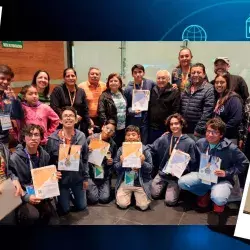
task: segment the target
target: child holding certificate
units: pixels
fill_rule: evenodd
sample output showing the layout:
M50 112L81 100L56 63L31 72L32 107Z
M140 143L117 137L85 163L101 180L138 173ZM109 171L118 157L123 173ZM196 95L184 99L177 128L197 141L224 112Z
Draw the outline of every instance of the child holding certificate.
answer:
M171 131L169 133L165 134L159 138L152 144L147 146L155 160L155 164L159 169L158 173L155 177L152 183L151 195L155 199L159 198L164 190L165 192L165 204L168 206L173 206L177 204L179 196L180 190L178 184L178 178L183 175L191 171L197 170L197 166L196 162L197 154L195 143L190 137L182 132L183 128L186 124L186 123L182 116L178 114L174 114L169 116L166 122L167 131ZM176 162L171 166L171 163L174 158ZM177 157L177 153L179 154Z
M220 224L225 222L223 214L224 209L232 190L234 183L233 176L243 173L249 164L249 162L244 154L239 149L239 148L224 136L226 129L225 123L219 118L213 118L206 123L206 138L203 138L197 141L196 145L200 154L200 167L199 171L192 172L184 176L179 179L179 185L181 189L187 190L197 195L198 197L197 203L198 207L203 208L208 207L211 198L213 205L213 212L208 214L208 224Z
M88 187L88 180L89 176L88 169L88 147L86 138L83 132L78 130L74 127L77 122L77 115L76 110L72 107L63 107L61 115L61 119L62 129L57 130L49 137L46 150L50 155L50 164L58 165L58 169L62 174L62 178L59 183L60 195L58 198L59 212L60 215L67 215L70 211L70 190L73 194L74 210L78 211L83 210L87 207L86 195L86 191Z
M102 203L104 204L110 201L110 188L111 177L113 166L113 160L117 152L117 148L116 144L112 138L115 132L116 126L116 122L113 120L109 120L103 125L101 133L94 134L87 139L89 146L89 150L90 154L94 154L93 157L95 159L101 157L101 164L97 165L95 163L91 163L90 160L91 158L89 156L89 172L90 176L87 194L87 199L90 204ZM107 143L107 150L103 150L106 146Z
M135 198L136 202L136 206L143 210L147 210L151 202L151 196L150 191L151 181L152 161L151 154L147 151L145 146L140 143L141 139L140 135L140 131L138 127L130 125L126 128L125 135L125 143L131 143L131 148L136 149L132 152L135 163L131 164L132 168L127 167L128 163L124 168L124 162L126 158L127 152L123 152L124 148L120 147L114 160L114 167L118 175L117 179L116 188L116 201L117 205L121 208L126 208L130 205L132 193L134 193ZM141 144L138 151L138 147L132 144ZM137 159L139 157L140 165L138 168Z
M48 224L52 215L52 207L48 199L41 199L36 197L31 172L34 169L40 168L46 166L48 166L50 157L49 155L40 145L41 140L43 140L44 136L44 132L41 126L32 124L30 124L23 128L22 135L24 143L20 144L16 147L16 151L10 156L10 162L9 167L12 172L16 175L23 189L23 195L22 197L23 203L17 210L17 215L18 223L27 225L38 224ZM61 173L56 173L56 177L58 180L61 176Z

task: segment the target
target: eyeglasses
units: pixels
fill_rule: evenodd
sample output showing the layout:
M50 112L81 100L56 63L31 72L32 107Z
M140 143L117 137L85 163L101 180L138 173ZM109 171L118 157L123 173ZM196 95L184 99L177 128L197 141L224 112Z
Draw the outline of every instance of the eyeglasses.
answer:
M75 115L73 114L69 114L71 115L63 115L62 118L75 118Z
M218 131L210 130L206 130L206 133L209 134L215 135L219 135L219 132Z
M116 131L106 126L104 128L110 133L114 133Z
M33 138L40 138L41 137L40 133L33 133L35 134L31 133L27 133L26 136L31 138L35 137Z

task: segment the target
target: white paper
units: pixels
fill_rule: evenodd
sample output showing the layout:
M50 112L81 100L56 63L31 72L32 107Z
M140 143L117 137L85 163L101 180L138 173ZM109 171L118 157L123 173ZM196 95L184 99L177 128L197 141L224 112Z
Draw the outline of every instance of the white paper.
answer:
M12 129L12 125L11 121L10 116L9 114L0 114L0 120L2 128L3 131L7 130Z
M132 111L140 110L141 111L146 111L148 110L148 106L150 97L150 91L148 90L133 90L132 103Z
M10 179L7 179L0 184L0 189L2 193L1 195L0 193L0 220L2 219L14 210L20 205L22 204L22 200L21 200L20 196L15 196L16 189L15 188L15 187Z

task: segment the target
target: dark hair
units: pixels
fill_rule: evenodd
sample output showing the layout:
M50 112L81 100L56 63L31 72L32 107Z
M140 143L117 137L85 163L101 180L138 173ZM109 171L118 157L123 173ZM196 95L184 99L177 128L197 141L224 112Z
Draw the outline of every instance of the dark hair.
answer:
M37 85L36 80L39 74L42 72L46 73L48 78L48 84L45 88L43 93L44 97L48 97L50 89L50 76L47 71L43 70L39 70L37 71L36 71L33 77L31 85L35 86L36 87Z
M66 106L62 108L60 113L60 117L62 120L62 115L64 111L69 110L67 111L72 111L74 114L76 119L77 117L77 112L75 108L70 106Z
M29 124L27 125L22 129L21 136L21 141L24 141L24 137L30 134L30 132L35 130L35 129L39 130L40 134L40 137L42 141L44 138L44 129L39 125L33 124Z
M198 63L193 64L190 69L191 72L192 68L197 67L201 67L203 71L203 72L206 76L206 69L204 65L204 64L198 62Z
M128 125L130 126L127 126L125 130L125 134L127 134L127 132L136 132L140 137L140 131L139 127L132 125Z
M115 127L117 127L117 125L116 121L112 119L108 119L104 124L105 125L111 124L112 125Z
M120 89L118 90L122 92L122 88L123 84L121 76L117 73L111 73L108 77L106 85L107 89L110 89L109 85L109 81L114 77L117 77L119 81L120 85L121 86L117 89Z
M191 56L191 59L193 57L192 53L190 49L186 47L185 47L181 49L178 54L178 59L180 55L180 53L184 50L188 50ZM177 68L180 68L181 67L180 62L177 66Z
M30 87L31 89L31 87L38 88L36 86L32 85L26 85L24 86L23 86L20 92L21 96L22 94L22 99L24 99L24 98L27 93Z
M171 115L166 119L166 120L165 124L167 129L167 131L171 131L170 126L170 122L172 118L176 118L184 129L185 128L187 127L187 124L185 120L180 114L176 113Z
M212 129L217 130L219 131L221 135L224 135L226 131L226 125L222 120L220 117L215 117L217 118L213 118L209 120L206 124L206 129L210 126Z
M89 76L90 71L94 69L98 70L100 73L101 75L101 72L99 68L95 67L90 67L88 73Z
M65 69L64 69L63 73L63 77L64 79L66 75L68 70L72 70L74 73L76 77L77 75L77 74L74 68L70 67L69 67Z
M12 79L13 77L14 79L14 73L12 69L7 65L2 65L4 64L0 65L0 73L6 75L10 75Z
M131 69L132 75L135 69L143 70L141 71L145 72L145 69L143 65L139 64L135 64Z

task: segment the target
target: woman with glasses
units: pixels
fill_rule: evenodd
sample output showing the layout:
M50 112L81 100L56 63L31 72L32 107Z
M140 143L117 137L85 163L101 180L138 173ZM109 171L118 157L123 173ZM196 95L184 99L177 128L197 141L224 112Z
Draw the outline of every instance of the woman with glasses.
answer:
M231 140L235 144L237 145L238 139L238 133L239 129L243 116L243 103L240 96L230 89L230 79L228 74L223 73L216 76L214 81L214 85L218 99L214 111L214 116L219 117L225 122L226 126L226 130L225 137Z
M93 204L100 203L104 204L110 202L110 190L111 178L113 167L113 160L116 155L117 151L117 147L115 142L113 141L112 136L114 135L116 127L116 122L110 119L103 125L101 133L97 133L91 136L87 140L89 144L92 139L97 139L101 140L110 144L109 150L107 154L104 158L102 164L98 168L93 164L89 162L89 174L90 176L88 189L87 194L88 203ZM89 145L89 152L93 150Z
M117 123L116 132L114 139L118 147L120 147L125 138L126 116L127 106L127 102L122 89L122 79L117 73L113 73L108 76L107 84L107 88L101 95L99 99L98 106L98 113L101 124L103 125L107 120L112 119Z
M88 187L88 180L89 176L88 172L88 150L87 141L84 133L76 129L75 128L75 124L78 122L76 110L72 107L64 107L60 116L62 128L57 130L49 137L46 149L50 156L50 164L53 164L59 167L64 162L65 169L61 170L62 178L59 183L60 195L58 198L59 212L60 215L67 215L70 211L70 200L71 196L70 194L72 191L73 197L74 211L78 211L83 210L87 207L86 195L86 191ZM74 145L80 145L79 153L75 148Z

